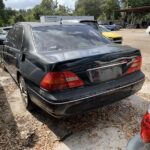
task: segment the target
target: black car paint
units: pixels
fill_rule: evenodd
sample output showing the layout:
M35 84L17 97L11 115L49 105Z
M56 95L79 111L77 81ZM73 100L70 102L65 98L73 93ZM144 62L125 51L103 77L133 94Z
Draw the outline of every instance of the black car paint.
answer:
M122 83L121 81L118 86L112 95L108 87L108 93L104 94L101 94L95 97L96 91L90 94L91 91L88 90L88 87L81 87L87 89L87 92L85 92L85 101L76 101L70 98L70 101L75 101L70 104L68 99L64 105L63 100L58 99L55 95L60 94L66 91L56 92L50 92L40 89L40 83L43 78L47 73L47 72L54 71L70 70L78 74L80 72L86 71L86 70L95 66L98 67L95 61L108 62L116 60L121 58L133 56L139 56L141 55L139 50L127 46L123 46L112 44L105 45L93 49L79 50L69 51L65 50L61 51L54 51L47 53L41 53L36 51L36 48L32 34L31 27L34 26L47 26L47 24L43 25L38 23L20 23L15 25L13 29L15 29L15 27L19 27L23 29L23 40L21 48L19 49L12 47L11 43L9 43L9 34L7 37L7 42L4 47L2 55L4 64L7 69L15 80L18 82L19 75L23 76L27 85L31 98L31 100L41 107L45 110L47 106L49 106L47 111L54 116L62 117L62 116L75 114L79 112L83 112L92 108L96 108L97 106L106 105L105 102L96 101L96 97L102 99L106 99L107 104L111 103L111 100L108 100L112 97L114 102L131 95L136 92L141 88L144 81L144 76L140 71L138 74L139 76L136 81L133 82L136 84L129 84L130 82L126 83L127 87L123 89L123 90L119 95L119 87L121 87ZM82 110L75 111L71 113L67 113L67 109L71 108L73 104L79 108L81 107L77 106L81 104L83 106ZM65 90L70 92L70 94L78 90L78 94L80 94L80 88L75 89L71 89ZM84 105L86 105L93 100L94 98L96 103L93 102L94 106L89 106L84 108ZM119 81L115 80L111 83L116 83ZM116 99L116 93L119 98L120 99ZM61 103L55 105L56 101ZM101 87L101 83L96 84ZM122 94L128 89L126 94ZM109 85L110 83L108 82L105 84ZM99 105L96 104L99 102ZM94 84L91 86L95 86ZM121 97L118 96L121 95Z
M122 78L118 80L110 82L100 84L89 87L73 89L68 90L57 93L50 93L48 92L33 86L33 85L29 86L29 92L33 102L40 106L45 110L52 115L56 117L69 116L75 114L82 113L89 110L97 108L116 102L133 94L140 90L144 82L143 75L144 74L140 72L136 72L135 74L128 76L125 77L127 78Z

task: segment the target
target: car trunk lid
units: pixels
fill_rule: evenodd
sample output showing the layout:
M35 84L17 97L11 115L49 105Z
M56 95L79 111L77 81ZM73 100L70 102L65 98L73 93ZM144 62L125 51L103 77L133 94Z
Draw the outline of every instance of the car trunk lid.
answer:
M124 46L110 45L107 45L93 49L87 50L66 51L62 51L54 53L52 52L45 56L46 59L54 61L53 63L49 64L49 71L56 72L71 71L81 78L85 85L89 85L97 83L116 79L125 75L128 69L131 65L135 58L141 55L139 50L137 50L127 46L123 47Z

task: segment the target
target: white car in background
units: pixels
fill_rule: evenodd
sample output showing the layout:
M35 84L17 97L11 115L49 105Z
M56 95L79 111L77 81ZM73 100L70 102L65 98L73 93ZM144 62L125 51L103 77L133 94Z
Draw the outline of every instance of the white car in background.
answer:
M150 26L148 26L147 30L146 28L146 33L150 34Z

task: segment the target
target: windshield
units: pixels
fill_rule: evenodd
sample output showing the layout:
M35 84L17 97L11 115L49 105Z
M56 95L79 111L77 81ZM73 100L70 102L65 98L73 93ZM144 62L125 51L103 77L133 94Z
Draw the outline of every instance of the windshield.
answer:
M95 31L92 27L85 25L56 25L54 26L47 26L37 27L33 27L33 33L36 46L38 51L43 51L62 50L69 50L82 49L86 49L99 46L105 44L109 43L109 41L102 37L96 29Z
M112 32L110 30L105 27L100 25L99 28L101 31L102 32Z

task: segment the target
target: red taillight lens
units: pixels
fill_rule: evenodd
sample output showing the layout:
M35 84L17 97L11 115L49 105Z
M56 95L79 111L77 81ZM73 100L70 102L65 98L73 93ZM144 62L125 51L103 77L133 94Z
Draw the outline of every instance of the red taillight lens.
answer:
M140 56L138 57L135 58L135 59L128 70L127 73L128 74L132 73L141 69L142 63L142 57Z
M141 125L141 137L145 143L150 143L150 115L148 112L143 118Z
M79 87L84 85L83 81L74 73L69 71L64 71L66 72L51 72L46 75L41 82L40 85L41 88L51 91L61 90L69 88Z

